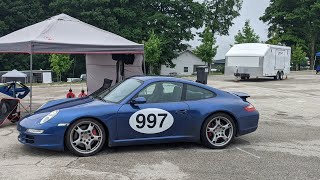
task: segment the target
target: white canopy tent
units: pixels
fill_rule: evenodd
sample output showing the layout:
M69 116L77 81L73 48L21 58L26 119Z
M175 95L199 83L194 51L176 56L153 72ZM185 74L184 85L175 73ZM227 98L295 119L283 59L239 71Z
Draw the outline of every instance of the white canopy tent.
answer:
M27 76L27 75L21 72L16 70L15 68L14 70L10 71L5 74L2 75L2 82L4 82L4 79L7 78L25 78L26 80Z
M144 45L135 43L113 33L97 28L65 14L61 14L46 20L19 30L0 38L0 53L25 53L30 54L30 81L31 85L30 92L30 110L31 112L32 100L32 54L83 54L90 55L123 54L135 54L135 59L140 59L143 57L144 49ZM113 60L108 58L101 59L101 56L99 56L101 60ZM140 71L135 74L142 74L142 67ZM100 62L95 65L104 64ZM138 66L142 66L143 60L142 63ZM91 76L96 75L91 73Z

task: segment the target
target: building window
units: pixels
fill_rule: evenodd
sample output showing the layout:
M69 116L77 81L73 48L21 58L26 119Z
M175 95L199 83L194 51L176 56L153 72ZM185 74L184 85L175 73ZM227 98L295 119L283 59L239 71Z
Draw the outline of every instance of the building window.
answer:
M184 67L184 72L188 72L188 67Z

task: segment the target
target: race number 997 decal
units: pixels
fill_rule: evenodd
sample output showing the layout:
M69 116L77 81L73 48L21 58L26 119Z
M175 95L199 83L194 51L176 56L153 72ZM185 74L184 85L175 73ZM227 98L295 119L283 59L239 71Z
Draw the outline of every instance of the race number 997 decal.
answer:
M129 125L130 123L131 128L138 132L146 134L154 134L162 132L168 129L173 125L174 119L172 115L167 111L161 109L155 108L146 108L148 109L143 109L138 111L131 116L129 120Z

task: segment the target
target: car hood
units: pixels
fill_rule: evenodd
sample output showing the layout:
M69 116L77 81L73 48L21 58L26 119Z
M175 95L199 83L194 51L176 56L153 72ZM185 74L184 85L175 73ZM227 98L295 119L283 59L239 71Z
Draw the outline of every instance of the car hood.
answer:
M51 112L55 110L59 110L69 108L81 106L90 106L100 104L104 103L103 102L99 100L97 100L91 97L87 97L83 98L63 99L58 100L50 101L39 108L34 114L38 114L47 112Z
M24 117L20 122L20 125L31 128L42 128L49 127L53 125L55 126L60 123L70 123L76 119L85 118L93 118L102 119L106 120L115 116L118 110L121 106L120 104L110 103L105 102L89 97L87 98L76 99L70 100L59 100L52 102L50 102L50 106L46 104L44 106L34 113ZM58 114L46 123L40 124L40 122L46 115L55 110L59 110Z

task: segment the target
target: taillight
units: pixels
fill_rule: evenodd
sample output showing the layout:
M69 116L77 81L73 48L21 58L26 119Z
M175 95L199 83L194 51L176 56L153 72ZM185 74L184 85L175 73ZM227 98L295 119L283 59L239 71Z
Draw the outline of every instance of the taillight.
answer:
M251 104L249 104L249 105L245 107L245 109L247 112L251 112L256 111L255 107Z

